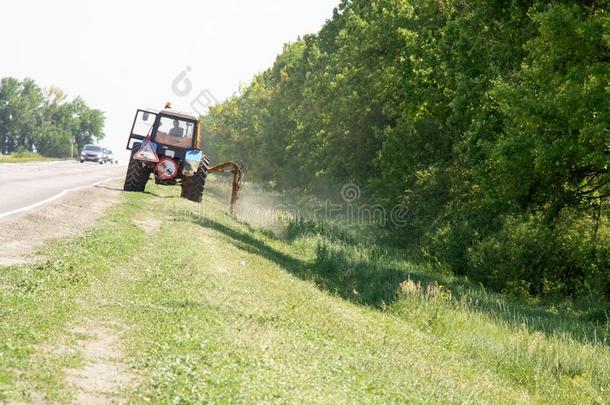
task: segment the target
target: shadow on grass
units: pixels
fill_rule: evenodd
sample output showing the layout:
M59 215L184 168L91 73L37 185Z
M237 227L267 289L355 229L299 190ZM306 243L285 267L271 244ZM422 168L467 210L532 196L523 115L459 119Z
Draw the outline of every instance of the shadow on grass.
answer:
M379 309L391 304L399 298L397 292L401 283L408 279L421 284L424 288L434 282L444 285L451 291L456 305L466 305L470 310L485 314L495 319L506 322L511 328L519 328L523 327L549 335L566 335L580 342L610 345L610 324L607 320L599 322L592 322L582 315L551 312L547 309L510 302L507 298L495 293L488 293L482 288L462 279L452 280L430 274L383 265L383 260L364 260L340 249L332 249L333 244L318 246L315 261L303 260L277 250L264 241L253 236L261 232L250 227L250 232L243 232L216 221L200 217L191 219L197 225L218 231L230 239L235 246L247 252L259 255L277 264L287 271L304 280L315 282L318 287L358 304ZM283 239L265 234L265 236L286 243Z
M119 187L111 187L99 185L97 185L93 188L102 189L113 191L118 191L122 192L124 191L123 188Z
M162 195L149 191L144 191L139 193L162 199L173 199L178 198L177 196L169 195ZM99 185L97 185L93 187L95 188L102 189L113 191L117 191L127 193L134 193L131 191L126 191L121 187L111 187Z
M410 272L392 267L371 265L368 261L358 264L346 259L342 262L359 267L349 273L333 267L333 263L317 260L313 262L299 259L275 249L265 242L251 235L258 233L264 234L267 238L285 242L270 232L250 228L252 232L242 232L214 220L197 217L191 221L203 227L215 230L228 237L234 245L244 251L261 256L277 264L287 271L304 280L313 281L318 287L334 293L343 298L362 305L379 308L392 303L398 298L396 292L403 281L410 279L425 286L437 280L429 275Z
M157 194L149 191L145 191L141 193L148 195L161 199L175 199L179 198L179 196L171 195L163 195Z

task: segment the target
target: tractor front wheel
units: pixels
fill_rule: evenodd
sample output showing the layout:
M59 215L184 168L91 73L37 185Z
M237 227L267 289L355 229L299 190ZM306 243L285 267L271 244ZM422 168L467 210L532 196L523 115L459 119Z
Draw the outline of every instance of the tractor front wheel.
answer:
M149 168L145 166L139 161L133 158L137 150L134 148L131 155L124 184L124 191L135 192L143 192L150 177L151 172Z
M194 202L199 203L201 202L209 167L209 161L205 156L200 163L197 172L193 176L185 178L182 184L182 188L181 197Z

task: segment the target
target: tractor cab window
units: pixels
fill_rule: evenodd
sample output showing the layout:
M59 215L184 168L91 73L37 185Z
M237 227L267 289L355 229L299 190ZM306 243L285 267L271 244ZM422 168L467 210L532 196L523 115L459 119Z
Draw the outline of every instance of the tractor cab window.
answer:
M161 144L171 145L187 149L192 147L192 139L194 135L194 131L195 123L172 117L161 117L159 121L159 125L156 132L155 141Z
M157 113L142 110L138 110L135 116L127 146L127 149L132 150L134 143L138 142L139 143L147 137L152 136L152 130L156 121L157 117Z
M144 111L138 111L134 124L132 134L146 137L147 136L151 135L151 131L156 118L156 114L148 113Z

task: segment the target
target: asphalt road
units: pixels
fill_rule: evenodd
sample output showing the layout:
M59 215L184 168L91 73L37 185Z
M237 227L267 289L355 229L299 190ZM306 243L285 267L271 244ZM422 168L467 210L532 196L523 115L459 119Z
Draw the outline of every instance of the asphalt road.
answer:
M36 162L20 164L0 164L0 218L11 216L35 208L62 196L73 190L89 186L111 179L124 178L126 167L122 165L100 165L96 163L81 163L74 161L63 161L61 162Z

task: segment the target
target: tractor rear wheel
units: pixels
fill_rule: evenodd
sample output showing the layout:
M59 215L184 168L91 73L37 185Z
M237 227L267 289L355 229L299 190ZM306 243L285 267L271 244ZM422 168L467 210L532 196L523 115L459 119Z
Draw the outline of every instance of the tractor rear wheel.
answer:
M199 165L197 172L192 176L184 179L182 184L182 188L181 197L194 202L199 203L201 202L209 167L209 159L204 156Z
M149 168L145 166L139 161L134 158L135 152L136 154L138 149L134 148L131 155L130 159L124 184L124 191L135 192L143 192L149 179L151 172Z

